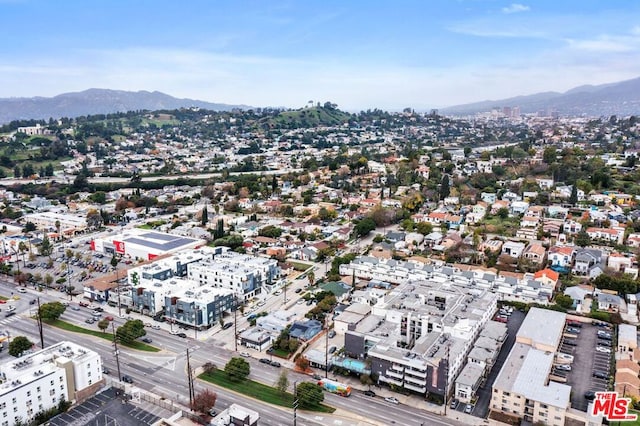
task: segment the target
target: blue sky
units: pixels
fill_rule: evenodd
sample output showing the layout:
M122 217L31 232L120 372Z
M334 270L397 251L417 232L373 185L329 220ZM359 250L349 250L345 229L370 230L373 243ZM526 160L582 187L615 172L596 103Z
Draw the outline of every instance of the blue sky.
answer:
M356 0L167 1L163 0L0 0L0 97L48 96L95 87L128 90L157 90L174 96L237 104L300 107L310 101L331 101L350 111L376 107L395 111L407 106L422 109L548 91L564 91L581 84L599 84L640 77L640 1L581 1L405 0L390 1Z

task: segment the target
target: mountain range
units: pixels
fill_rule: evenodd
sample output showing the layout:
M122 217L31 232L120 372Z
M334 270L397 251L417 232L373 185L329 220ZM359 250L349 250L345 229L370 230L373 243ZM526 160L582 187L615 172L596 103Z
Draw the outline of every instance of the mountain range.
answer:
M211 110L224 111L236 108L247 109L253 108L245 105L234 105L176 98L160 92L138 91L137 92L105 89L90 89L80 92L65 93L52 97L12 98L0 98L0 125L14 120L43 119L89 115L140 110L168 110L186 107L197 107ZM615 83L579 86L563 93L555 92L546 92L497 100L489 100L444 108L439 113L446 115L467 115L490 111L495 108L519 107L521 113L535 113L542 112L547 115L554 111L563 116L581 116L640 115L640 78Z
M90 89L80 92L65 93L52 97L12 98L0 98L0 124L4 124L14 120L33 119L44 119L66 117L72 118L85 115L102 114L140 110L149 110L178 109L184 107L197 107L211 110L224 111L236 108L249 109L250 107L243 105L232 105L188 99L180 99L160 92L138 91L137 92L105 89Z
M606 116L617 115L621 116L640 115L640 78L600 85L586 85L576 87L563 93L555 92L545 92L524 96L520 96L498 100L489 100L439 109L440 113L447 115L466 115L489 111L494 108L513 107L519 107L521 113L532 113L543 112L548 115L550 111L555 111L562 116Z

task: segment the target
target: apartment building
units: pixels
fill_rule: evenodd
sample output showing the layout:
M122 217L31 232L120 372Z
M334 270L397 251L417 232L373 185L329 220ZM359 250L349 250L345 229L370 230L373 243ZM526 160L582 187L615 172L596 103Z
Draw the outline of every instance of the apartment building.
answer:
M398 284L410 281L430 281L443 283L448 282L482 291L487 290L498 295L499 300L508 300L525 302L548 303L552 295L552 289L526 277L521 279L503 276L481 269L462 271L456 268L444 265L424 264L414 261L399 261L392 259L379 259L372 256L359 256L349 263L340 265L339 271L342 276L354 276L361 279L370 280L376 280L393 284Z
M188 268L187 277L203 285L229 289L233 291L239 300L248 300L261 293L263 288L267 290L278 282L279 276L278 260L236 253L227 250L214 256L213 259L204 259L200 262L190 264Z
M0 365L0 426L10 426L31 421L37 413L50 409L58 405L60 401L76 401L83 400L95 393L104 383L101 358L98 353L71 342L64 341L39 351L10 361Z
M381 300L372 307L372 314L349 327L345 334L345 351L348 356L358 359L370 359L371 373L378 377L379 383L400 387L441 402L453 387L455 377L459 374L476 339L497 308L497 296L487 291L471 291L462 285L457 285L447 282L417 281L403 284L392 290Z
M505 362L493 385L490 409L529 423L538 423L556 426L564 425L567 412L570 407L571 386L547 380L552 369L556 350L560 342L565 324L566 314L532 307L516 335L516 342Z

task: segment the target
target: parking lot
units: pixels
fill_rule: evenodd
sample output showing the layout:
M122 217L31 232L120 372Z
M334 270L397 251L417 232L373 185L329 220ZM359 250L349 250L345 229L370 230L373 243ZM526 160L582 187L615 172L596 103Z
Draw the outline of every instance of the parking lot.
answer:
M571 399L572 407L586 412L588 403L584 393L608 390L611 373L610 369L612 353L606 351L614 349L604 346L608 340L598 338L598 331L613 332L604 328L589 324L585 324L579 327L579 333L569 333L577 337L573 338L564 336L558 352L569 355L574 356L570 371L565 371L554 369L554 375L566 379L566 383L572 387ZM602 375L596 378L595 375Z
M153 423L172 414L171 412L146 402L135 404L127 403L123 404L119 398L117 397L113 388L110 388L105 391L93 397L76 407L50 420L50 425L59 426L72 424L76 425L99 426L113 425L128 426L148 425ZM113 421L117 418L117 422Z

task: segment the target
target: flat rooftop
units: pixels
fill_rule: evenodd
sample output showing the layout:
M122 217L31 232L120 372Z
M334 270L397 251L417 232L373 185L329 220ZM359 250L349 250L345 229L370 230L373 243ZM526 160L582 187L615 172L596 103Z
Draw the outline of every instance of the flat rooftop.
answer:
M519 339L529 339L534 347L538 345L557 347L563 333L567 314L555 311L533 307L529 311L526 317L516 335L516 341L522 341Z

